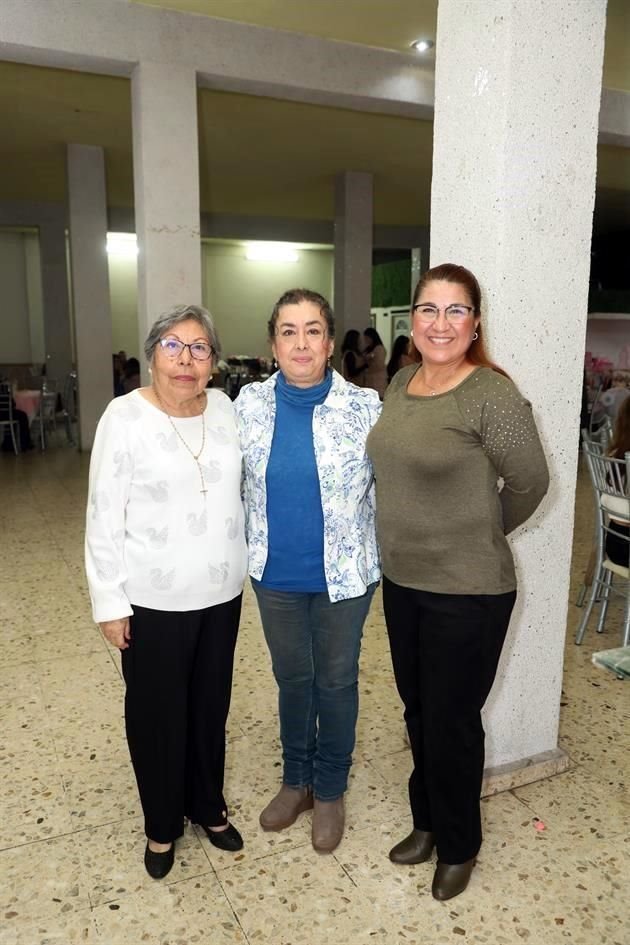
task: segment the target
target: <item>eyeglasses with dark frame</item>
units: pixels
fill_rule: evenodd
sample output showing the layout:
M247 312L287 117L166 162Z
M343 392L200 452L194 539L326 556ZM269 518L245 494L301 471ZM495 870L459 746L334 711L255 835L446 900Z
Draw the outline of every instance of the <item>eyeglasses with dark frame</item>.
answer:
M474 312L474 307L462 304L456 303L447 306L442 309L430 303L418 303L412 307L413 314L418 316L422 322L430 323L436 319L442 310L447 321L456 323L462 321Z
M208 342L194 342L190 344L185 344L175 337L167 337L159 339L159 344L163 352L168 358L173 359L179 357L186 347L189 349L192 358L199 361L208 361L215 352L215 350Z

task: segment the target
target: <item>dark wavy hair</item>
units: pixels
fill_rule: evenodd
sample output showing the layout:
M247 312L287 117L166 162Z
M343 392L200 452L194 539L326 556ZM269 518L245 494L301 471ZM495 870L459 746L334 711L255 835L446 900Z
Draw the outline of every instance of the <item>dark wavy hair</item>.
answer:
M335 329L334 314L329 302L320 294L311 290L303 288L294 288L284 292L275 304L268 322L268 340L273 341L280 309L286 305L310 302L318 306L322 315L325 319L329 338L333 339L335 335Z
M376 329L372 327L367 327L363 333L365 338L369 339L369 344L365 351L369 352L373 351L375 347L379 345L383 347L383 343L379 334Z

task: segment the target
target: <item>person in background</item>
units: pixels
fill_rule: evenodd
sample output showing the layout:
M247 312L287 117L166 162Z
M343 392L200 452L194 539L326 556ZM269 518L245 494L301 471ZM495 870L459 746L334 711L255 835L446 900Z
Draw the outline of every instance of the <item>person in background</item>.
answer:
M19 438L18 447L21 452L29 451L34 449L30 433L30 428L28 416L26 412L17 408L15 401L12 394L11 385L7 383L2 385L11 396L11 412L13 419L17 421L18 425ZM5 452L14 452L13 442L9 426L7 424L0 449ZM9 420L9 412L7 407L6 416L0 410L0 420Z
M396 682L404 706L414 765L408 786L414 829L389 852L391 860L402 865L428 861L435 845L438 859L432 883L433 897L444 901L460 894L468 884L482 840L480 798L484 761L484 730L480 713L492 686L516 596L516 577L507 535L526 521L538 507L548 487L548 468L529 404L506 374L490 361L484 346L479 283L472 273L463 267L448 263L426 271L416 288L412 308L413 342L422 357L422 364L401 369L392 379L380 418L368 437L368 453L376 470L377 532L382 557L384 609Z
M131 357L126 361L123 374L122 385L125 393L129 393L133 390L139 388L141 384L140 371L140 365L138 359Z
M373 327L368 327L364 332L363 337L364 341L363 352L367 365L362 385L376 390L382 400L388 382L386 366L386 351L378 332Z
M358 709L358 666L363 626L381 573L374 529L373 471L365 450L367 436L382 408L375 391L359 389L328 366L334 347L335 326L331 307L324 297L305 288L286 291L274 306L267 331L279 370L267 380L244 386L235 403L244 458L250 573L279 691L279 715L283 760L282 786L260 815L262 829L276 831L289 827L302 812L313 808L312 845L318 852L332 852L342 839L345 821L344 800L352 758Z
M118 354L113 354L112 357L113 383L113 397L123 396L125 392L123 384L124 375L122 365Z
M395 340L392 350L392 354L387 365L387 375L389 383L398 370L415 362L413 356L409 354L410 339L405 335L399 335Z
M610 531L607 532L606 537L605 549L607 557L614 563L624 566L629 568L630 528L627 521L618 520L611 516L609 522ZM613 458L623 460L626 453L630 452L630 398L626 398L621 403L618 410L608 453ZM624 490L628 493L628 483Z
M342 344L341 351L342 355L341 368L341 372L344 379L360 387L364 387L364 379L367 366L367 361L360 351L360 334L358 330L351 329L346 332Z
M613 424L615 423L620 408L623 404L630 396L630 389L628 389L628 382L629 374L625 371L614 371L612 375L611 385L607 391L600 395L600 403Z
M202 827L213 845L229 852L244 846L238 830L230 823L223 793L226 721L230 704L233 664L247 561L241 494L241 456L232 402L220 391L204 390L220 345L208 311L193 305L176 307L156 320L144 345L153 383L110 402L98 425L91 457L86 532L86 569L94 617L108 641L121 650L125 685L125 715L127 738L144 814L147 841L144 860L148 874L157 880L167 875L174 862L175 841L183 833L185 816Z

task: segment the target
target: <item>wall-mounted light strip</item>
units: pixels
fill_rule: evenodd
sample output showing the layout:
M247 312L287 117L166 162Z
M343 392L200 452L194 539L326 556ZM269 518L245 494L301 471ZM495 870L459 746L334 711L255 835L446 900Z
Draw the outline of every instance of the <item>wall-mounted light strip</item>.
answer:
M277 262L297 262L299 258L298 252L289 244L266 242L260 243L252 243L247 246L246 253L246 259L252 261Z

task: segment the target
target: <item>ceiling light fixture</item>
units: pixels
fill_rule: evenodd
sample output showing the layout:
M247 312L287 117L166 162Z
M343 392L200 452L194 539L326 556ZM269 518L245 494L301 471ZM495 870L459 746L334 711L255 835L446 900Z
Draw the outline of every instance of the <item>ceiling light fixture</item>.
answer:
M262 243L255 243L247 245L246 254L246 259L252 261L277 262L297 262L299 257L298 252L289 244L264 242Z
M432 49L435 45L433 41L428 39L419 39L414 41L410 44L412 49L419 53L425 53Z

